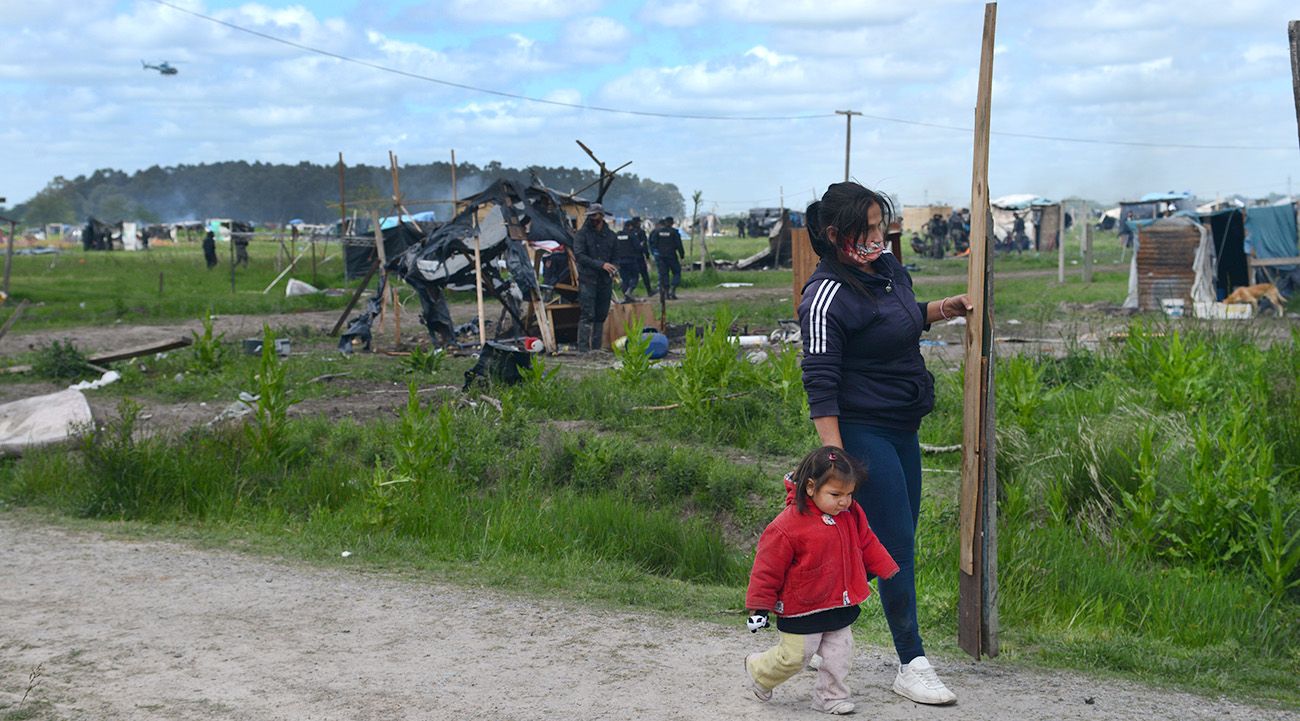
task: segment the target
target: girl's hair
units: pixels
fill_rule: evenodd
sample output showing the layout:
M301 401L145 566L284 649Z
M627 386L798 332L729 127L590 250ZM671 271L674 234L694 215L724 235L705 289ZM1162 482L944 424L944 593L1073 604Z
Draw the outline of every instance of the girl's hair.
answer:
M804 214L812 248L817 255L842 282L861 294L867 294L864 285L849 272L849 268L839 260L837 247L830 240L827 228L834 227L840 240L855 239L869 232L868 211L873 204L879 206L882 214L882 222L885 227L895 218L895 210L888 196L869 189L855 182L832 183L820 199L808 205Z
M795 506L801 514L808 508L808 495L805 488L810 479L813 483L813 493L817 493L828 481L837 480L852 484L855 488L866 481L866 473L862 466L842 449L834 446L824 446L806 455L794 472L795 494Z

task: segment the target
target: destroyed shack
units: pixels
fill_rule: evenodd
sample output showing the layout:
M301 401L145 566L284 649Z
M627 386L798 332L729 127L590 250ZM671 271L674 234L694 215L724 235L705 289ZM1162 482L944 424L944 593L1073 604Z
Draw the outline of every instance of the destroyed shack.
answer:
M530 186L500 178L481 192L458 201L454 218L423 236L415 222L405 218L399 225L382 231L387 249L390 233L414 234L420 240L387 257L379 291L366 310L353 320L339 345L346 353L349 345L369 345L371 323L379 314L388 276L398 277L414 289L421 304L422 321L434 342L445 345L456 343L456 333L446 301L445 291L471 291L480 286L485 297L495 299L501 308L491 337L501 339L535 335L541 337L547 349L554 352L557 342L575 340L579 313L577 265L572 249L575 229L584 221L588 201L559 193L536 182ZM611 333L620 333L627 313L649 314L648 303L612 305L606 340Z
M1039 251L1055 251L1060 242L1064 225L1064 216L1060 203L1031 194L1006 195L991 201L990 206L993 223L993 232L998 246L1011 246L1018 215L1024 223L1024 232L1030 248Z

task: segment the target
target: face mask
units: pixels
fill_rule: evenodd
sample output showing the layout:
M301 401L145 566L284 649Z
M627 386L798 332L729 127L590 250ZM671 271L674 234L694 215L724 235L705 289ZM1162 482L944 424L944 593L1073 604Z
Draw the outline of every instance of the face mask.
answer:
M857 262L862 263L871 262L883 252L885 246L882 242L876 241L860 241L852 244L846 249L846 254Z

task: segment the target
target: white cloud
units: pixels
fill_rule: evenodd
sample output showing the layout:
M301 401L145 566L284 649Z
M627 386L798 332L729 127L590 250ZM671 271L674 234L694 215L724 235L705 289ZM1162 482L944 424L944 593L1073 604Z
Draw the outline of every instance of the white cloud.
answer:
M762 45L756 46L745 52L745 56L757 58L772 67L775 67L797 61L797 58L791 55L783 55L772 51Z
M539 21L562 19L591 13L597 11L601 4L599 0L499 0L489 3L485 3L478 0L451 0L447 8L452 16L459 20L474 23L515 25Z
M889 0L786 0L776 3L765 0L719 0L720 12L736 20L776 25L835 26L854 23L894 24L900 22L917 12L911 4Z
M1280 60L1288 58L1288 53L1286 48L1280 43L1275 44L1253 44L1249 46L1242 52L1241 57L1250 63L1254 63L1262 61L1269 61Z
M687 0L664 2L656 0L649 0L638 13L639 20L647 24L673 28L682 28L700 25L709 15L709 11L702 0Z
M579 48L601 49L618 48L627 43L631 37L630 31L621 23L609 17L596 16L578 20L566 24L563 43Z

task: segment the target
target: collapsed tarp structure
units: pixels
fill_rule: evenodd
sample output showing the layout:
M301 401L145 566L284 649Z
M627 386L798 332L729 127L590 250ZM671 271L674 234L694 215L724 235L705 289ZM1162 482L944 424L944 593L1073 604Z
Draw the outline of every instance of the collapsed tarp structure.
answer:
M348 232L343 235L345 271L345 280L351 280L365 277L379 260L378 252L370 220L364 218L349 222ZM403 222L389 224L386 228L381 221L381 232L383 239L384 257L391 261L412 245L419 244L428 234L426 229L410 220Z
M1181 300L1190 307L1223 299L1237 287L1261 281L1250 277L1248 258L1264 260L1297 257L1300 253L1297 249L1297 208L1294 203L1275 206L1226 209L1200 215L1182 210L1172 217L1150 220L1129 221L1128 225L1137 241L1137 249L1131 260L1128 295L1123 307L1157 311L1165 300ZM1295 265L1275 268L1284 274L1278 281L1279 289L1286 295L1297 282Z
M416 243L388 257L386 270L412 287L421 301L422 321L436 343L454 343L455 335L443 290L474 290L481 274L484 294L496 298L502 306L501 321L496 324L495 338L505 338L524 334L529 324L525 305L541 301L543 285L564 300L576 301L577 282L572 253L574 227L583 222L587 201L563 195L537 184L527 186L501 178L481 192L458 202L456 216ZM366 311L353 320L339 347L355 338L368 342L370 322L378 315L383 286ZM542 282L537 278L533 254L541 252ZM476 244L481 257L476 273L474 258ZM396 227L414 230L414 222L407 221Z
M109 251L113 250L113 236L118 230L115 226L104 223L93 217L88 217L81 236L83 250L105 250Z
M999 246L1010 248L1013 243L1017 216L1024 222L1024 239L1030 248L1041 251L1055 250L1060 240L1064 225L1064 215L1059 202L1031 194L1015 194L1000 197L991 201L990 206L993 223L993 233Z

